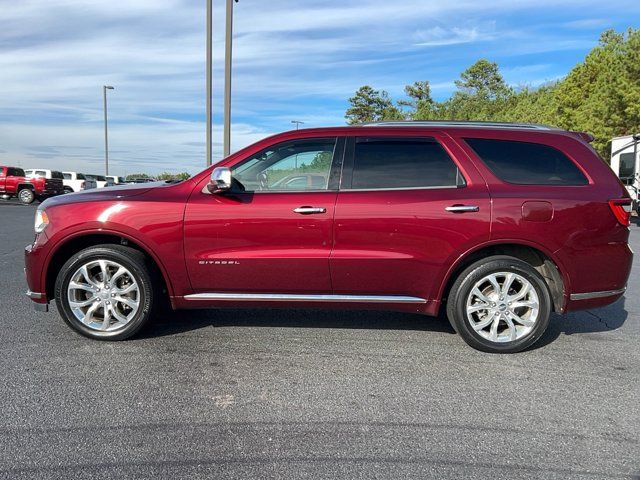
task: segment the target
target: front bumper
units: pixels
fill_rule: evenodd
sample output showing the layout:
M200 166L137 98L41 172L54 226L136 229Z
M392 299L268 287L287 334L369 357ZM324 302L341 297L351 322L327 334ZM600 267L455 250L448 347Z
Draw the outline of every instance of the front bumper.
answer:
M36 303L34 302L47 296L44 293L34 292L27 290L26 294L30 299L34 301L33 306L35 311L45 312L49 312L49 303Z
M47 299L46 288L42 279L42 272L44 267L43 262L43 254L42 249L37 247L35 243L25 246L25 266L24 270L28 289L26 293L27 297L32 300L34 307L39 311L48 311L48 306L49 300Z

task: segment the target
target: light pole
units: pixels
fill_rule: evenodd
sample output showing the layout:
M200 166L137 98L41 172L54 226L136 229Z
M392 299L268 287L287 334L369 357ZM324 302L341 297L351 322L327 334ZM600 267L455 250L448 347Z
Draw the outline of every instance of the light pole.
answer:
M293 120L292 119L291 123L296 125L296 130L298 130L300 125L302 125L306 122L301 121Z
M231 129L231 114L232 64L233 20L233 3L239 0L226 0L226 28L225 51L225 74L224 97L224 118L223 141L223 157L230 155Z
M212 0L207 0L206 25L206 165L208 166L212 165L212 27L213 13Z
M108 145L108 128L107 105L107 90L114 90L114 86L103 85L103 95L104 117L104 131L105 153L105 175L109 175L109 168Z

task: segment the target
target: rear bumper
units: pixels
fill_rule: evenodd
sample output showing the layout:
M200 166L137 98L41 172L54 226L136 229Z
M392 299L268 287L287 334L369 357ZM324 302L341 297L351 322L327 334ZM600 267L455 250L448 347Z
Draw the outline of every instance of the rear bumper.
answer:
M565 311L571 311L603 307L615 302L624 295L633 260L633 253L628 244L620 242L594 248L583 251L576 252L564 263L572 266L570 273L570 285L569 292L565 293L566 307Z
M624 288L615 290L601 291L582 293L575 293L570 295L570 300L575 301L588 300L602 298L617 296L621 296L626 291L626 287Z

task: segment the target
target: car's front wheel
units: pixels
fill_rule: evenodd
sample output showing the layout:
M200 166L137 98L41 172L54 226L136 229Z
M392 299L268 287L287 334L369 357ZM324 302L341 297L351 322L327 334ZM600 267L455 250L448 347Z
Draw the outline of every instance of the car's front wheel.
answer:
M548 326L551 312L551 301L549 290L543 277L531 265L516 258L505 256L493 256L475 263L460 274L451 289L447 306L447 315L456 330L469 345L479 350L494 353L513 353L521 351L529 347L539 340Z
M134 249L118 245L100 245L82 250L71 257L60 270L55 285L55 298L58 310L66 323L81 334L91 338L103 340L123 340L135 334L149 319L154 298L153 283L145 262L145 255Z

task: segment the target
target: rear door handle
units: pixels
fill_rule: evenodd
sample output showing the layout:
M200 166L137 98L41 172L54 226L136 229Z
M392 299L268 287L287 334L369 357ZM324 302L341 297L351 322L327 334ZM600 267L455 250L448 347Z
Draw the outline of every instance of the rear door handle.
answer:
M317 207L305 206L301 206L292 210L296 213L304 215L317 214L327 213L326 212L326 208Z
M457 213L474 212L478 212L479 210L479 206L471 205L454 205L447 207L444 209L448 212Z

